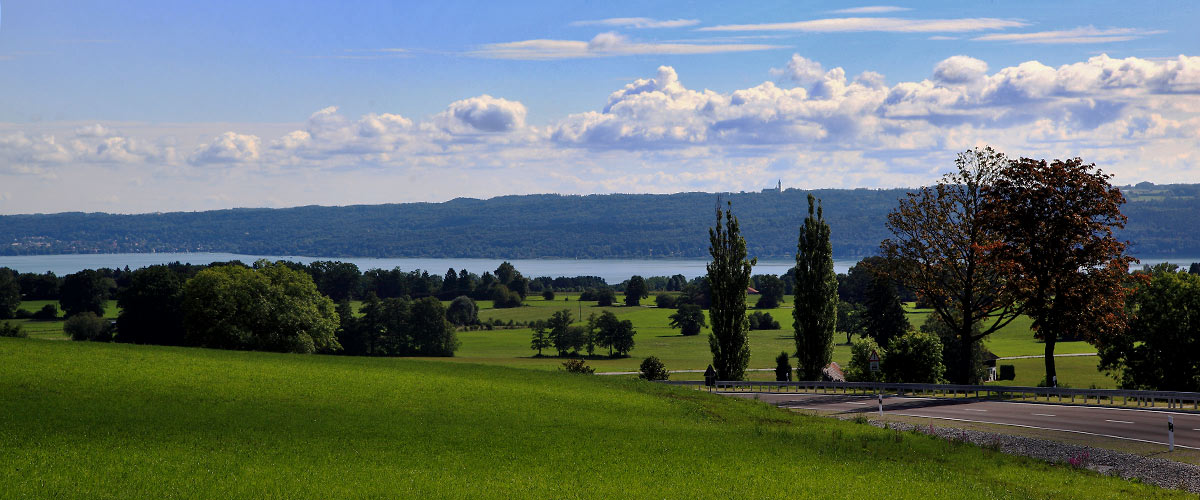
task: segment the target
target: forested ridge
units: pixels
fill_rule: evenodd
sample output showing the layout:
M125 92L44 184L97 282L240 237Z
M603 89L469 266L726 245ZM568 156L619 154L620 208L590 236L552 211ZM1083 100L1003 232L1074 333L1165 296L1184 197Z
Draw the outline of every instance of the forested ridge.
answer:
M708 255L707 229L714 224L718 199L732 202L735 215L740 219L749 254L761 258L789 258L795 255L798 228L802 222L810 192L822 200L836 258L853 258L876 254L880 241L888 236L884 218L908 190L833 189L809 191L790 189L780 192L772 189L754 193L712 193L577 195L552 194L505 196L484 200L461 198L442 203L412 203L334 207L312 206L278 209L257 208L127 215L80 212L0 216L0 255L42 254L207 251L270 255L301 255L331 257L626 258L702 258ZM1122 188L1130 201L1122 208L1130 222L1120 236L1133 242L1132 251L1139 256L1200 256L1200 232L1192 230L1200 207L1200 184L1156 185L1145 183Z

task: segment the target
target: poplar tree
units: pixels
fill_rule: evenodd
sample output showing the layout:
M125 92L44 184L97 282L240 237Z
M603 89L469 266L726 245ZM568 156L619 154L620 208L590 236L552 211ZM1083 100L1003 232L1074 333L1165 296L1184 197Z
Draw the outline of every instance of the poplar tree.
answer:
M727 209L723 212L718 208L716 212L716 226L709 230L712 261L707 267L707 275L710 288L711 305L709 311L711 327L709 342L713 358L713 365L719 380L743 380L750 356L748 341L749 324L746 318L746 296L752 269L757 259L747 259L746 241L741 237L738 219L732 215L731 203L727 203Z
M815 380L821 378L822 370L832 361L833 341L837 316L837 277L833 269L832 246L830 239L830 228L823 218L823 209L810 193L808 197L808 214L800 230L796 258L794 322L794 337L797 353L797 370L798 380Z

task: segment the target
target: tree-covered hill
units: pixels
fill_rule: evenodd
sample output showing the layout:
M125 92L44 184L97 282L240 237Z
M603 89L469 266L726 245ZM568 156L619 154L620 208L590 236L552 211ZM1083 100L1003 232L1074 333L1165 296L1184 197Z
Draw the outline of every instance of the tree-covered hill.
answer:
M0 254L34 254L199 251L334 257L377 257L588 258L707 257L707 228L713 226L718 199L731 201L752 255L764 258L785 258L793 255L808 191L792 189L747 193L713 193L505 196L484 200L461 198L442 203L417 203L331 207L313 206L279 209L245 209L129 215L73 213L0 216ZM1200 211L1200 185L1159 185L1145 184L1124 188L1130 201L1124 208L1130 224L1122 236L1134 242L1134 251L1141 256L1200 256L1200 236L1192 228ZM888 235L883 221L906 190L812 190L823 201L837 259L875 254L880 241Z

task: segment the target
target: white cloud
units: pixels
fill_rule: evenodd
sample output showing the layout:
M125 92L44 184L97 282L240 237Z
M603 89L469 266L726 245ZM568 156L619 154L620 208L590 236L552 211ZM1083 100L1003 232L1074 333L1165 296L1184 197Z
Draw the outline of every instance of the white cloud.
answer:
M194 164L237 163L251 162L259 159L260 153L259 148L261 140L257 136L240 134L230 131L213 138L210 142L198 146L189 159Z
M908 19L884 17L849 17L845 18L832 18L793 22L725 25L699 28L698 31L789 31L826 33L837 32L891 32L912 33L935 32L953 33L1025 27L1029 24L1021 20L990 18L929 19Z
M632 41L623 35L613 32L605 32L597 35L587 42L571 40L550 40L544 39L488 44L468 53L471 56L497 59L542 60L666 54L686 55L756 51L782 48L781 46L762 44L730 43L652 43Z
M942 83L953 84L964 84L979 81L986 76L988 66L986 62L967 56L960 55L953 56L938 63L934 69L934 78Z
M1074 44L1107 43L1132 40L1142 38L1146 36L1165 33L1161 30L1144 30L1129 28L1118 28L1098 29L1092 26L1088 26L1068 30L1048 31L1024 33L1013 33L982 35L971 39L977 41L989 41L1008 42L1022 44Z
M441 117L469 127L475 131L484 132L510 132L521 128L525 126L526 108L522 103L494 97L485 94L480 96L453 102ZM463 130L458 127L453 130Z
M833 13L844 14L875 14L908 11L913 9L903 7L893 6L865 6L861 7L849 8L829 11Z
M699 24L700 20L691 19L657 20L644 17L628 17L624 18L611 18L595 20L590 20L576 21L569 24L572 26L597 26L631 28L675 28L693 26Z

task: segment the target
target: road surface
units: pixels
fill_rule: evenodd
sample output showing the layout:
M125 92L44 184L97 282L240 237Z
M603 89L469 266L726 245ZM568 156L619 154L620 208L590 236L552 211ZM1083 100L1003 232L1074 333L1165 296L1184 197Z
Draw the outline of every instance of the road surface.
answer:
M884 395L884 413L890 415L1006 425L1113 438L1166 445L1168 436L1168 415L1174 419L1175 445L1183 448L1200 449L1200 413L1077 405L1072 406L1047 403L1011 402L970 399L952 399L888 396ZM877 414L879 407L875 396L779 393L722 393L732 396L754 398L786 408L812 410L847 414L864 413L870 415Z

